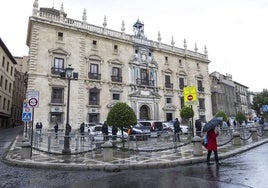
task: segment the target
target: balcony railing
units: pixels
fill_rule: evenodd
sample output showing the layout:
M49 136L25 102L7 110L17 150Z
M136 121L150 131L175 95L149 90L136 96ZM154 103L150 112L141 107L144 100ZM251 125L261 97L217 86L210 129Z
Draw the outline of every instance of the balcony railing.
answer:
M51 67L51 73L54 74L60 75L61 74L65 74L65 69L55 67Z
M101 74L95 73L90 73L89 71L88 76L89 79L101 80Z
M142 79L136 79L136 84L139 85L153 86L154 86L154 80Z
M122 82L122 77L118 76L111 76L112 83L113 82Z
M172 89L173 88L173 84L171 83L165 83L165 87L167 88L171 88Z
M89 105L99 105L99 101L91 100L93 101L89 101Z
M198 91L203 92L204 92L204 87L198 87Z

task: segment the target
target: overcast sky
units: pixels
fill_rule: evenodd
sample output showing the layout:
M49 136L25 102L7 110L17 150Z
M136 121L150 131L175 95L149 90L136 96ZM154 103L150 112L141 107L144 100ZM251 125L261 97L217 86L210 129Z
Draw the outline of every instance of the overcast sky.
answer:
M39 0L39 7L46 7L60 9L61 3L64 5L64 10L68 17L82 21L83 10L87 9L87 22L101 27L105 15L108 23L107 28L121 31L121 26L122 20L124 20L127 34L133 34L133 25L138 18L144 23L145 27L144 32L148 39L157 41L157 36L159 30L163 43L170 44L173 35L176 47L183 48L183 40L186 38L188 49L194 50L195 43L197 43L198 51L204 54L204 46L207 46L209 60L211 61L209 68L209 72L217 71L224 75L227 73L232 75L233 80L248 87L250 91L258 92L268 88L267 80L268 70L267 66L268 36L268 0L136 0L134 1L124 0ZM9 49L13 56L19 56L28 55L28 48L26 45L26 39L28 20L32 13L32 9L34 0L9 0L1 3L0 10L0 17L1 23L0 36Z

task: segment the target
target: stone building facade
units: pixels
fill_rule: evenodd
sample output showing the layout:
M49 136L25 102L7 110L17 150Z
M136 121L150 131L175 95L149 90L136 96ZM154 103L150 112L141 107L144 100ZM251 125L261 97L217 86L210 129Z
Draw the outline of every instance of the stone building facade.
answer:
M17 64L15 60L5 44L0 37L0 59L1 57L0 63L1 61L0 68L0 129L3 128L7 128L12 126L14 121L12 117L12 105L13 89L15 78L14 76L15 72L15 65Z
M35 122L42 122L44 127L53 127L56 121L63 127L66 122L66 110L68 82L62 78L65 68L70 65L74 70L74 79L70 81L70 124L74 127L78 127L81 122L104 122L111 107L118 101L125 102L131 106L136 113L138 119L171 120L179 116L180 110L184 104L183 97L183 87L188 86L197 86L199 104L193 106L195 113L195 118L210 119L212 115L211 110L211 100L210 83L208 67L209 62L206 46L203 54L198 52L197 46L193 51L187 49L187 44L184 39L184 48L175 47L173 38L170 45L161 43L161 35L158 33L158 41L153 41L146 38L144 31L144 24L139 20L133 25L134 35L125 34L124 20L120 31L115 31L107 28L106 17L101 27L87 23L86 9L83 13L82 21L71 19L67 17L62 5L60 10L45 8L39 8L38 1L35 0L32 15L29 19L27 42L29 49L28 90L39 90L39 107L35 109Z

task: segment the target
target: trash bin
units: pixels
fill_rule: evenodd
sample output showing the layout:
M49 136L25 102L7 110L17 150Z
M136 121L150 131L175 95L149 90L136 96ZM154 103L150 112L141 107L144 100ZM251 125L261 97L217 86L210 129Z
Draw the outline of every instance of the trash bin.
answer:
M26 142L23 142L21 148L22 146L22 151L21 155L22 159L30 159L31 155L31 146L29 142L28 141L24 141Z

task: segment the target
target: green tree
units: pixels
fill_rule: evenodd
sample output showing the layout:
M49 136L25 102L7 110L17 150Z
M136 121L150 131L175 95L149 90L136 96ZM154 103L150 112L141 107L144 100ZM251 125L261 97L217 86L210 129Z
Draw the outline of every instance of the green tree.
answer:
M188 106L184 106L181 110L180 112L180 116L183 118L187 119L195 117L194 116L194 112L192 108Z
M260 108L264 105L268 105L268 90L265 90L264 88L263 92L259 93L253 98L253 102L252 109L254 109L256 112L259 117L261 113ZM262 114L267 117L267 113Z
M113 106L109 112L106 120L108 125L110 126L114 126L120 128L122 131L122 141L123 139L123 127L128 128L132 125L136 125L137 124L137 120L136 115L133 109L125 103L121 102L118 102Z
M215 116L216 117L222 117L223 119L223 121L227 121L228 118L225 112L221 111L218 111Z
M187 121L187 125L188 123L190 118L192 118L192 122L189 127L189 130L191 134L189 134L189 136L192 135L192 137L194 132L193 129L193 122L194 112L192 108L193 107L185 106L181 109L180 114L181 118L183 118Z
M237 112L236 116L236 120L240 123L240 126L242 122L245 121L246 121L246 117L244 113L240 112Z

